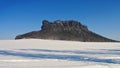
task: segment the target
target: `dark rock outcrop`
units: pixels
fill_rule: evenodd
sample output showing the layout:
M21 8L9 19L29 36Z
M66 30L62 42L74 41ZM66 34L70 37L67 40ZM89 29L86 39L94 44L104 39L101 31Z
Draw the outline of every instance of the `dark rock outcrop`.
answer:
M50 22L46 20L43 20L42 24L43 24L40 31L35 31L31 32L21 35L16 36L15 40L16 39L21 39L25 38L27 39L32 38L43 39L47 39L62 40L66 40L77 41L92 42L115 42L115 40L112 40L99 35L91 31L86 27L88 26L83 25L79 22L78 21L70 20L65 21L57 20L53 22Z

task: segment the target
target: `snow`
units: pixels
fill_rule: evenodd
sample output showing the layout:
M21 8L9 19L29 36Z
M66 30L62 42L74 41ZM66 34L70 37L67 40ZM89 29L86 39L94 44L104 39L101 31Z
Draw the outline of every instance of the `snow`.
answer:
M24 39L20 40L0 40L0 68L120 68L120 43L104 42L87 42L69 41L51 40L33 39Z

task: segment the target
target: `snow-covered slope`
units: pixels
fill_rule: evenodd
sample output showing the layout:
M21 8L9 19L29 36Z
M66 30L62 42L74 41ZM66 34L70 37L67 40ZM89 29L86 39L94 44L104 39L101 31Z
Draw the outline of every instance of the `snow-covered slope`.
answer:
M102 42L82 42L68 41L50 40L32 39L24 39L20 40L0 40L0 68L120 68L120 43Z

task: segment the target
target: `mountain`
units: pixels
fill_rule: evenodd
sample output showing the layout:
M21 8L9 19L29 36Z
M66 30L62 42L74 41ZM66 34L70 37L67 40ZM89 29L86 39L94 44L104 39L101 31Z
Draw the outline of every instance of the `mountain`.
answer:
M43 20L41 30L37 31L33 31L25 34L16 36L15 40L16 39L23 39L23 38L27 39L31 38L42 39L46 39L61 40L65 40L76 41L91 42L115 42L115 40L112 40L97 34L91 31L87 28L88 27L84 25L77 21L71 20L67 20L63 21L61 20L57 20L53 22L50 22L46 20Z

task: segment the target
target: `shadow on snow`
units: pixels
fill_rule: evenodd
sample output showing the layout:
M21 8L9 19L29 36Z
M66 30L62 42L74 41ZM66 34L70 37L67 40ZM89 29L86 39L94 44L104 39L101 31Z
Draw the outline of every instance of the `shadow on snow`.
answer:
M37 59L53 59L64 60L73 61L77 61L92 62L106 63L119 64L120 64L120 61L115 60L111 59L100 59L92 57L83 56L77 55L62 55L48 54L40 54L42 53L39 54L27 53L27 51L25 53L23 52L10 51L4 50L0 50L0 55L11 56L15 56L28 58ZM21 50L31 50L35 51L50 52L56 52L69 53L82 54L80 53L85 54L94 54L92 55L97 54L108 54L106 53L102 53L92 52L88 52L74 51L66 51L62 50L64 51L60 50L53 50L39 49L19 49Z
M30 51L35 51L40 52L38 51L43 52L52 52L63 53L67 53L80 54L109 54L120 55L120 50L116 50L108 49L109 50L105 49L101 49L102 51L98 52L88 51L90 52L86 51L72 50L55 50L41 49L21 49L19 50Z

